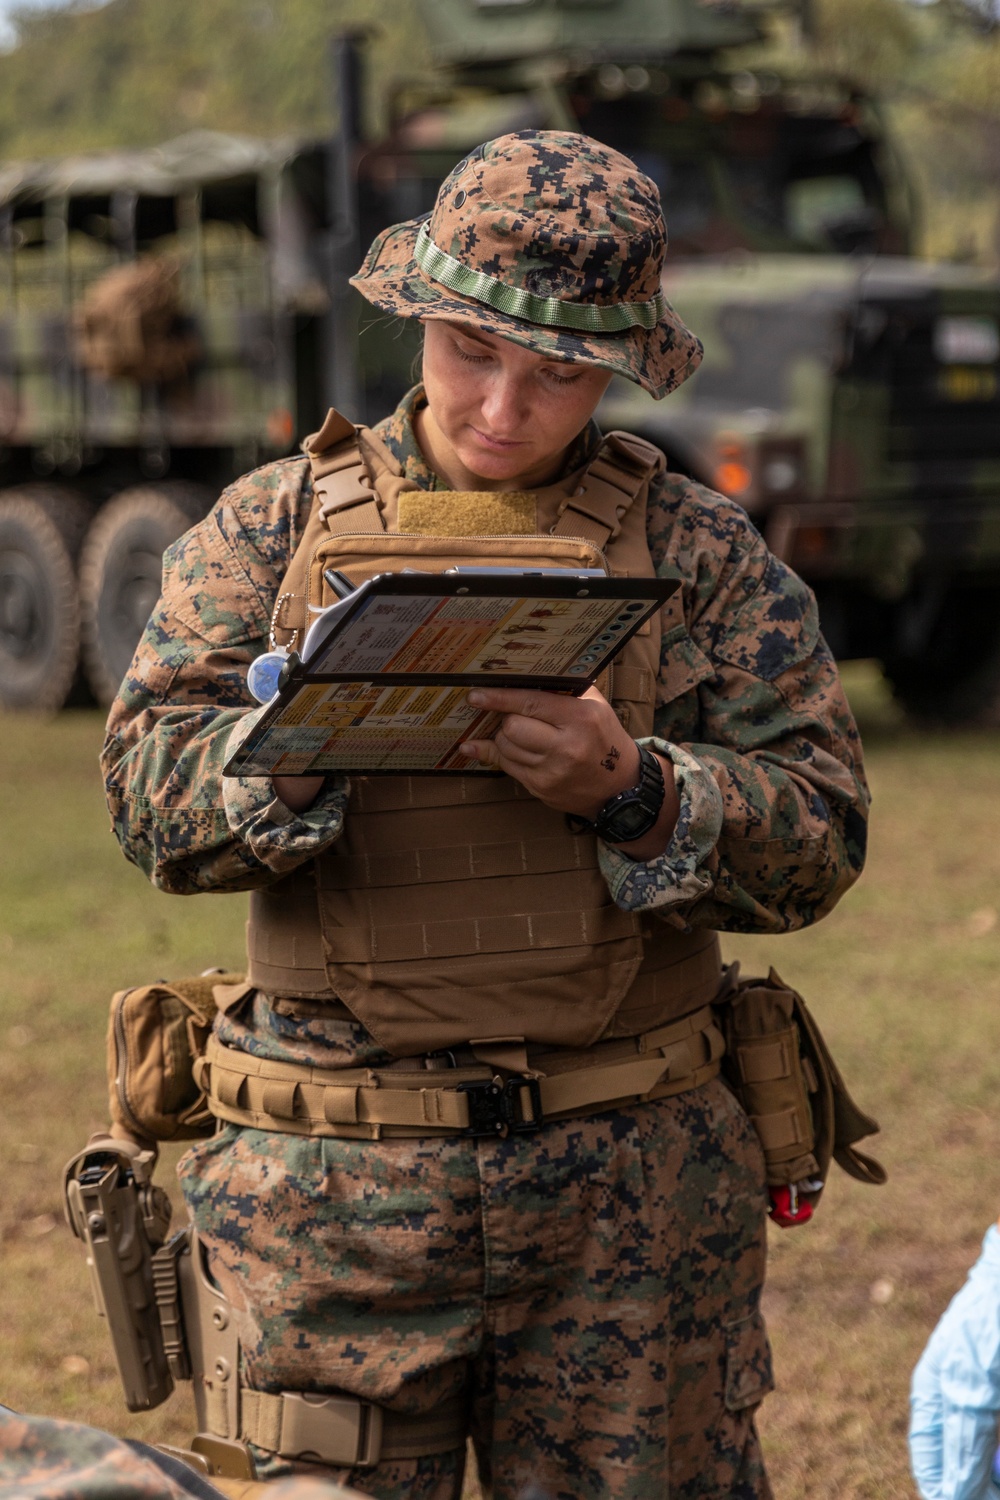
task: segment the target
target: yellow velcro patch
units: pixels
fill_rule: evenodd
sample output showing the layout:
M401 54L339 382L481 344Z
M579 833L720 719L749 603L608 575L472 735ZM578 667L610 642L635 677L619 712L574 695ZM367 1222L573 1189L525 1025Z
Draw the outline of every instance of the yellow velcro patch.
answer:
M397 525L400 532L435 536L530 535L536 532L536 496L532 493L516 491L472 492L415 490L400 493Z

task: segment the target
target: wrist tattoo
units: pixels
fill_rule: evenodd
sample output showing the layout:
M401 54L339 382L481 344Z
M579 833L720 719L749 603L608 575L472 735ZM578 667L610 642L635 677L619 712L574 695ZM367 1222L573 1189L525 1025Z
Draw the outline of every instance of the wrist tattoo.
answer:
M620 758L620 752L613 744L609 749L605 757L600 761L600 765L609 772L615 771L616 765Z

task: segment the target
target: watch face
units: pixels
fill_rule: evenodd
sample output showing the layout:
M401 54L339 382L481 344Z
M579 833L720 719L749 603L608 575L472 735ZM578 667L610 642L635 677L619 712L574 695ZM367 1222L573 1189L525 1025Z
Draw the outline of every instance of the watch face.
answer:
M651 814L649 807L644 805L637 797L614 809L612 813L601 820L600 832L606 837L610 836L623 842L639 837L648 830L655 821L658 814Z
M663 774L658 761L645 747L640 747L640 781L638 786L612 797L599 814L592 826L600 837L611 843L626 843L639 839L654 827L659 817L665 794Z

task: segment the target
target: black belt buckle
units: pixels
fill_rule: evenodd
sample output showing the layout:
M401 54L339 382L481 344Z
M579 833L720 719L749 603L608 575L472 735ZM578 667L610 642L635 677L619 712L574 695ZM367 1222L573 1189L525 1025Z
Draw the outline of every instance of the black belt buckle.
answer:
M468 1096L469 1127L460 1133L467 1137L505 1136L509 1133L525 1133L537 1130L542 1122L541 1098L538 1080L521 1075L514 1075L503 1082L499 1078L458 1084L457 1089ZM533 1118L525 1118L521 1105L520 1091L526 1088L529 1092Z

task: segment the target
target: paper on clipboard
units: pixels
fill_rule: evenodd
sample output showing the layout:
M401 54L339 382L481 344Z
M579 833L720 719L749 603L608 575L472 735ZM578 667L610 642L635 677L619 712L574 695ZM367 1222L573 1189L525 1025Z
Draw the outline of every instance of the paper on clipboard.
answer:
M463 740L491 737L499 727L500 717L469 705L470 686L526 686L577 694L593 682L625 642L677 587L676 580L607 578L604 574L554 570L473 569L445 574L397 573L376 578L318 618L306 637L301 666L226 768L226 774L406 773L489 772L461 752Z

